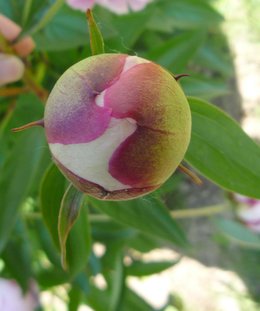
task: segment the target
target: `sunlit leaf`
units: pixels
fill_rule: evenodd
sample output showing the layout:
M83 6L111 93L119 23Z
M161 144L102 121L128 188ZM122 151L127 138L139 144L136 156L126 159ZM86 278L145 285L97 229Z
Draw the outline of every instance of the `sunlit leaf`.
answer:
M33 178L38 169L42 154L45 138L41 129L33 129L26 132L17 134L16 133L17 138L11 152L5 161L2 168L0 178L0 196L1 200L0 215L0 251L3 249L16 221L19 208L25 199L30 189Z
M159 238L165 239L171 242L182 246L186 245L186 239L183 232L171 216L163 203L159 200L155 198L146 196L146 197L130 201L112 202L107 201L105 202L91 199L92 204L115 220L119 222Z
M179 262L179 258L178 260L166 261L142 262L144 261L133 261L126 269L126 273L127 275L136 276L146 276L161 272L169 268L170 268Z
M202 174L222 187L231 191L240 193L251 197L260 198L260 190L259 186L260 182L260 147L251 139L247 135L233 119L216 107L206 102L196 98L190 97L189 102L192 113L192 131L191 142L185 157L186 160Z

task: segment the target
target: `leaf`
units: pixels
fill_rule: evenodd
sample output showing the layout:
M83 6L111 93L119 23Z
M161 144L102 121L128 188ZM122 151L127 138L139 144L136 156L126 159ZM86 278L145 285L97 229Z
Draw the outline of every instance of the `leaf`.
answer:
M125 275L123 263L123 255L122 250L117 252L115 257L114 260L114 265L112 273L111 271L112 287L111 285L110 300L109 311L117 311L121 309L122 299L122 295L125 285Z
M48 259L57 269L62 270L60 260L60 256L59 251L55 245L52 238L50 233L49 233L48 229L42 219L34 219L34 221L30 223L30 227L33 233L32 239L36 236L38 244L39 244L39 249L44 252Z
M150 51L145 55L146 58L157 62L161 65L174 72L175 73L179 73L184 70L188 63L196 53L201 46L204 41L205 37L205 32L202 30L196 31L185 32L182 34L176 36L160 45L160 46L156 47Z
M146 253L153 250L155 248L160 248L162 245L162 241L161 241L153 236L139 232L139 234L134 237L128 242L128 246L135 249L139 252Z
M32 277L32 248L28 238L27 230L19 218L16 224L13 234L3 252L1 256L5 263L5 268L7 268L10 276L16 279L23 289L23 290L27 290L29 282ZM17 263L17 258L19 258L19 266Z
M89 29L90 43L92 54L92 55L96 55L104 53L104 43L103 38L101 33L90 9L88 9L87 13L87 17Z
M58 218L60 207L61 202L65 189L66 180L55 165L51 164L43 178L41 185L40 198L42 215L45 222L47 226L52 238L55 245L59 248L58 225Z
M69 300L68 309L70 311L77 311L80 305L82 296L82 293L77 287L73 286L70 290L68 296L69 296Z
M87 25L85 15L78 11L73 10L66 6L64 6L54 17L50 23L41 31L33 35L33 37L36 43L36 49L44 51L59 50L70 49L87 44L86 40L87 36Z
M222 81L218 79L208 78L197 76L192 76L181 80L181 84L187 96L197 96L202 97L206 99L210 99L215 97L224 95L229 93L230 91L227 84L222 79Z
M43 106L41 102L35 95L31 94L25 94L18 97L15 109L10 109L10 110L0 124L0 148L1 160L0 167L4 161L10 153L12 146L14 146L18 138L22 134L14 134L11 129L28 123L34 120L41 119L43 114ZM40 131L38 132L44 131L35 128L29 131ZM45 150L45 146L41 148Z
M249 248L260 250L260 240L259 236L239 223L232 220L221 218L217 218L214 222L217 227L221 232L223 234L227 237L232 241L242 246Z
M91 283L90 291L86 298L87 302L87 303L93 310L98 311L106 311L109 309L107 308L109 304L110 294L108 290L102 290L96 287L92 284Z
M156 309L150 305L142 298L136 293L130 289L128 288L126 288L124 294L124 303L121 310L119 311L130 311L134 310L151 311L158 311L158 309Z
M66 180L55 165L51 165L42 181L41 192L41 207L45 223L46 223L53 240L57 247L59 248L58 222L61 203L65 190ZM68 270L71 275L74 275L81 271L86 265L90 251L91 244L90 239L90 229L86 207L82 206L81 211L77 219L68 236L66 243L66 257L68 266Z
M128 227L126 227L120 224L105 216L106 218L107 219L103 219L103 215L99 215L91 214L90 217L91 222L92 226L92 233L93 239L94 239L102 243L107 243L111 241L113 242L119 240L130 240L137 235L137 231Z
M25 199L30 189L34 174L37 172L45 143L44 135L42 129L33 129L22 133L16 134L17 138L11 152L5 161L1 170L0 179L0 196L1 200L0 217L0 252L2 251L8 239L17 218L19 208Z
M68 282L70 281L70 277L69 274L65 273L64 270L51 267L53 268L46 268L37 272L36 275L37 282L38 282L40 286L44 289L47 289L54 286L58 286Z
M231 191L240 193L250 197L260 198L260 190L259 186L260 182L260 148L240 127L232 118L216 107L206 102L199 99L190 97L188 98L192 114L192 130L191 141L185 159L202 174L220 186Z
M64 0L55 0L46 10L44 14L41 18L32 28L28 30L24 33L22 33L22 37L23 36L31 35L41 30L50 23L50 22L64 4Z
M83 201L83 193L74 188L73 184L70 184L65 193L63 197L61 202L58 220L58 232L59 236L60 246L62 257L62 265L65 270L67 269L66 248L66 244L68 236L79 214Z
M216 27L219 23L223 21L223 17L206 1L202 0L177 0L173 1L169 0L162 3L162 9L165 14L165 19L171 18L174 25L176 27L183 29L203 28L207 29L210 27ZM161 20L164 21L164 18Z
M185 246L187 245L186 237L183 232L171 216L163 203L159 200L150 196L146 196L146 197L128 201L121 201L109 202L99 201L94 199L90 199L94 206L117 221L124 224L137 229L143 232L157 237L158 238L165 239L178 245Z
M71 276L75 276L80 272L87 267L88 259L90 254L91 246L90 225L88 221L88 210L86 205L84 201L83 207L82 206L78 217L76 221L69 234L66 245L66 255L68 270Z
M126 268L126 274L128 275L141 277L142 276L148 276L157 273L159 273L171 267L176 264L181 260L179 258L178 260L166 261L142 262L144 261L133 261L131 265Z
M219 41L214 44L210 39L208 43L201 48L198 52L194 61L195 63L200 65L201 68L208 68L212 69L217 72L219 72L225 76L230 77L234 72L231 56L228 54L227 47L225 47L226 51L227 52L223 52L224 48L224 47L218 45Z
M118 47L122 53L122 50L129 53L129 48L133 47L134 45L141 36L145 29L149 19L151 15L150 14L149 7L147 10L143 10L138 12L132 12L132 14L125 15L121 15L113 16L112 22L114 27L118 32L115 38L119 44L110 48L114 48Z

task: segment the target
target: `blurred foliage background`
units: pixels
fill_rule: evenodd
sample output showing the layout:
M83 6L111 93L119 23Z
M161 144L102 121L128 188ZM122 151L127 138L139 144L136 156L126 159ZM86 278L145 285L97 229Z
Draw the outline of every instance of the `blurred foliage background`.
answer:
M11 128L42 118L44 109L43 100L32 91L16 96L1 96L0 101L0 269L2 277L16 279L25 290L31 279L35 279L41 292L63 301L67 309L71 311L88 306L97 311L158 310L187 310L185 301L173 293L160 308L154 307L129 285L128 277L144 278L178 265L181 256L193 257L208 265L218 265L223 268L234 271L242 278L248 288L247 297L251 304L245 308L244 299L237 297L238 302L242 299L239 310L259 310L260 278L260 236L250 231L237 221L228 192L224 192L217 187L207 193L208 197L217 193L216 205L203 208L202 214L208 216L191 221L189 217L198 216L198 204L192 204L191 198L204 190L193 185L178 172L161 189L146 197L126 202L102 202L89 198L83 199L81 213L71 232L67 244L69 271L64 271L61 266L57 227L57 219L62 198L68 184L56 167L52 165L50 155L42 129L35 129L16 134L10 132ZM104 36L106 52L113 53L122 52L147 58L160 64L175 74L186 73L191 76L180 81L186 94L209 100L217 105L223 103L223 98L235 97L227 110L239 118L240 111L235 79L236 74L228 41L222 27L224 18L218 9L228 5L227 1L199 0L160 0L151 2L143 11L121 15L116 15L99 6L94 8L94 15ZM27 61L35 82L49 91L63 72L73 64L91 55L85 14L72 9L61 1L23 0L0 0L0 12L10 18L23 27L22 35L30 34L36 42L36 49ZM258 0L243 1L255 41L260 37L260 8ZM170 249L175 251L176 258L145 261L143 255L155 249ZM244 185L260 195L255 180L246 180L249 175L245 175ZM220 175L230 175L233 179L242 178L232 167L226 171L222 171ZM63 305L54 306L43 301L42 310L63 310ZM206 236L200 237L204 232L197 231L193 237L194 222L197 227L206 225ZM259 172L259 167L253 162L245 165L249 171ZM209 109L208 113L212 119L216 116L224 120L225 116ZM216 254L217 260L207 260L207 253ZM189 152L187 159L191 164L197 163ZM200 199L199 204L206 205L212 201ZM214 181L226 188L219 176ZM200 131L211 131L203 123ZM240 156L235 151L228 161ZM212 162L213 170L218 171L220 167ZM16 82L15 87L21 87L24 82ZM189 189L188 199L182 189ZM254 153L254 147L248 143L249 149ZM228 155L229 149L223 149L223 153ZM211 183L204 180L204 187ZM246 154L240 160L245 163Z

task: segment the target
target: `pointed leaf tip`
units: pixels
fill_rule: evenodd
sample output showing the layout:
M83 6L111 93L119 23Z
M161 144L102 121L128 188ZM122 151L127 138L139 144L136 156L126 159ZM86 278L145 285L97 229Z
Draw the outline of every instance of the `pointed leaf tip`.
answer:
M58 231L60 243L62 259L62 266L66 271L68 267L67 265L66 244L68 237L69 233L71 230L79 214L83 199L83 193L74 188L72 184L67 188L62 200L59 214L58 225Z
M104 42L103 37L97 24L90 9L88 9L86 13L88 24L89 29L90 43L92 55L104 54Z

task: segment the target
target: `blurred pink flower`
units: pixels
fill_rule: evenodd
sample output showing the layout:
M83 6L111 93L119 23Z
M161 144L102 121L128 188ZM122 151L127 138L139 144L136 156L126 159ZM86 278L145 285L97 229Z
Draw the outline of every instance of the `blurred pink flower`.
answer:
M0 311L33 311L39 305L38 296L38 291L35 283L31 283L30 289L24 296L21 289L19 285L13 280L8 280L0 277Z
M24 64L22 60L18 57L13 55L8 55L0 52L0 86L16 81L21 79L24 73ZM19 35L21 31L21 27L5 16L0 13L0 33L9 41L13 41ZM25 57L31 53L35 46L34 42L31 37L25 37L15 44L13 46L17 54L21 57Z
M78 9L82 11L86 11L86 10L91 8L95 5L97 4L104 7L117 14L125 14L129 12L129 10L135 11L139 11L143 9L152 0L67 0L67 4L73 8Z
M247 197L237 194L235 194L234 197L235 200L238 204L237 216L245 225L253 231L256 232L260 232L260 200L255 199Z

